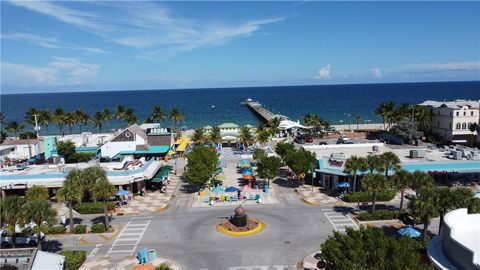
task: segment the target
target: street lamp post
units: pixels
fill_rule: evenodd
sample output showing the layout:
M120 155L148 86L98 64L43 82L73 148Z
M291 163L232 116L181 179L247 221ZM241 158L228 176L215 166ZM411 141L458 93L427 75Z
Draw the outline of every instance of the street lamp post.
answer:
M348 123L349 131L351 131L351 125L350 127L351 121L350 120L351 114L345 113L343 114L348 117Z

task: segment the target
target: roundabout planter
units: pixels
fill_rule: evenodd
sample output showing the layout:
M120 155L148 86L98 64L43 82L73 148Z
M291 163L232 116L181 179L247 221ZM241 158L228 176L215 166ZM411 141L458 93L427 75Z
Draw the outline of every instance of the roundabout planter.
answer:
M231 236L247 236L259 233L264 229L266 225L262 222L256 219L248 218L246 214L244 209L240 206L235 209L235 215L224 221L216 226L217 231L224 234Z

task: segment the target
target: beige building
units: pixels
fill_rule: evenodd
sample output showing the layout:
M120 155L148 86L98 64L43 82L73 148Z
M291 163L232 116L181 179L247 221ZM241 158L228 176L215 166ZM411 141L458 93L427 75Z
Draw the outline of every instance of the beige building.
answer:
M477 138L477 132L470 132L470 126L474 123L479 123L480 114L479 105L480 101L462 100L457 100L453 101L445 101L441 102L435 101L426 101L420 104L421 105L431 107L431 125L432 133L445 142L470 143L473 138Z

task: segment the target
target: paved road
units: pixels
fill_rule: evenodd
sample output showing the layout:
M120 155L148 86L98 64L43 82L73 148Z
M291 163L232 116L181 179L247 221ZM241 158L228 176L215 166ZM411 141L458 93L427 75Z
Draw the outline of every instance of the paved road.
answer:
M152 218L138 247L146 247L156 249L159 256L176 260L187 269L233 269L237 270L260 269L293 269L299 259L306 254L317 248L332 232L333 228L320 208L307 205L301 202L291 190L279 187L277 191L281 202L279 205L265 205L245 207L248 215L260 219L266 223L266 229L258 235L236 238L220 234L215 229L215 224L234 213L232 207L190 208L188 205L192 195L180 193L174 200L173 204L169 209L156 215Z

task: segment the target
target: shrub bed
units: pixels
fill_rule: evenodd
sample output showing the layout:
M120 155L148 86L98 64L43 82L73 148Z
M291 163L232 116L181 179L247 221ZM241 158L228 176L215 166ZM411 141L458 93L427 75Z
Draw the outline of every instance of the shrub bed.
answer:
M85 234L87 229L87 226L82 224L79 224L74 227L74 233L77 234Z
M385 220L398 219L400 216L405 214L405 212L399 212L387 210L378 210L372 213L368 212L361 212L357 217L358 220L363 221L381 220Z
M99 224L93 224L90 229L92 233L101 233L105 232L106 228L105 230L105 225L101 223L97 223Z
M75 211L76 211L81 214L103 214L104 212L104 206L103 202L84 202L86 203L77 204L73 207ZM115 204L114 202L107 202L107 205L113 208Z
M159 264L161 265L156 266L155 270L172 270L172 269L169 264L164 262L164 263Z
M62 234L66 232L66 228L64 226L60 225L56 226L53 226L48 228L46 232L48 234Z
M347 202L353 203L356 202L360 202L364 203L373 201L372 200L372 194L367 192L355 192L357 193L352 193L345 195L344 200ZM396 193L393 191L388 191L386 192L382 192L377 194L377 202L381 202L390 201L395 197Z
M66 250L64 251L60 251L59 254L65 256L65 270L76 270L80 268L83 263L86 259L86 251L78 251Z

